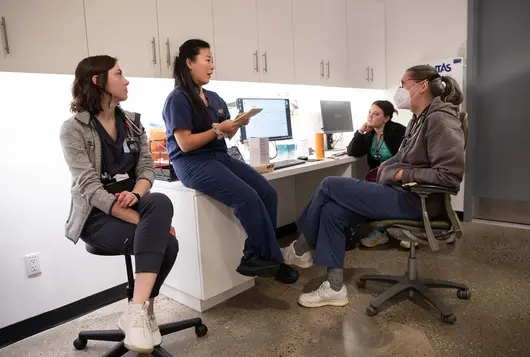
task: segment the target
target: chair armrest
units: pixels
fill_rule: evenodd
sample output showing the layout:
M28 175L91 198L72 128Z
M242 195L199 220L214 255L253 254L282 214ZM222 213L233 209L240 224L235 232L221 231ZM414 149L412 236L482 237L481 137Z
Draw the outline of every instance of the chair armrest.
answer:
M401 186L410 191L419 195L442 194L446 194L457 195L459 190L458 188L450 188L442 186L435 185L421 184L414 182L410 182Z

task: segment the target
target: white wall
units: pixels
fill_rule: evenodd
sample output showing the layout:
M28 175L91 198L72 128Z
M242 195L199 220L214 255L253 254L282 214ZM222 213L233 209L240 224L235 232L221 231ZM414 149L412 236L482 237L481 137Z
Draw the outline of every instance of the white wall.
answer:
M0 72L0 166L1 170L0 181L0 285L2 289L2 307L0 311L0 328L65 305L127 281L122 257L99 257L87 254L82 243L75 245L65 238L63 225L70 205L70 175L63 158L59 140L59 130L63 121L69 117L70 90L73 77L65 75L27 74ZM207 87L216 91L229 102L240 96L271 97L286 96L297 102L300 108L293 119L293 130L295 138L313 137L313 133L321 127L319 113L319 99L351 100L354 117L354 125L357 129L363 122L371 101L384 97L384 91L375 91L318 87L247 83L213 82ZM129 99L123 104L124 108L142 113L143 125L162 122L161 112L164 101L173 86L173 80L159 79L130 78ZM42 273L39 277L27 279L23 256L34 252L40 252Z
M461 56L465 57L465 47L467 36L467 0L446 0L442 2L435 0L386 0L386 61L387 99L393 101L393 95L405 70L410 67L434 59ZM406 125L411 117L411 112L402 110L396 121Z

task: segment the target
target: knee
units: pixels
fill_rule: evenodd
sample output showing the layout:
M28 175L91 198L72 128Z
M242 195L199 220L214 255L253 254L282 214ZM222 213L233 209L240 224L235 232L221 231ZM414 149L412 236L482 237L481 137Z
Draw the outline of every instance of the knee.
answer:
M151 210L165 214L172 218L173 214L173 205L171 201L165 194L159 193L150 193L142 198L147 208L151 209Z

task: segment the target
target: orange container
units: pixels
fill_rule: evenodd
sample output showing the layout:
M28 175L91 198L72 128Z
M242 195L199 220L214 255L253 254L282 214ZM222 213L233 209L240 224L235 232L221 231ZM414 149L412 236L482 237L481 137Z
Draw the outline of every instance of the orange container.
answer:
M316 158L319 159L324 159L325 156L324 151L324 133L316 133L315 136L315 148Z
M155 162L155 167L160 167L169 165L169 160L168 156L166 140L165 135L165 130L161 128L152 128L149 130L150 150L153 158Z

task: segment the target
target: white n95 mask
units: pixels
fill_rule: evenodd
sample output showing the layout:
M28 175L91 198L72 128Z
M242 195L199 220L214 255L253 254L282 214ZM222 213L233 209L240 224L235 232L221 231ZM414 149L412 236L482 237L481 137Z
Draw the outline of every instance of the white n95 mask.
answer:
M411 98L409 90L408 90L404 88L398 88L395 94L394 99L395 104L398 109L410 109L411 103Z

